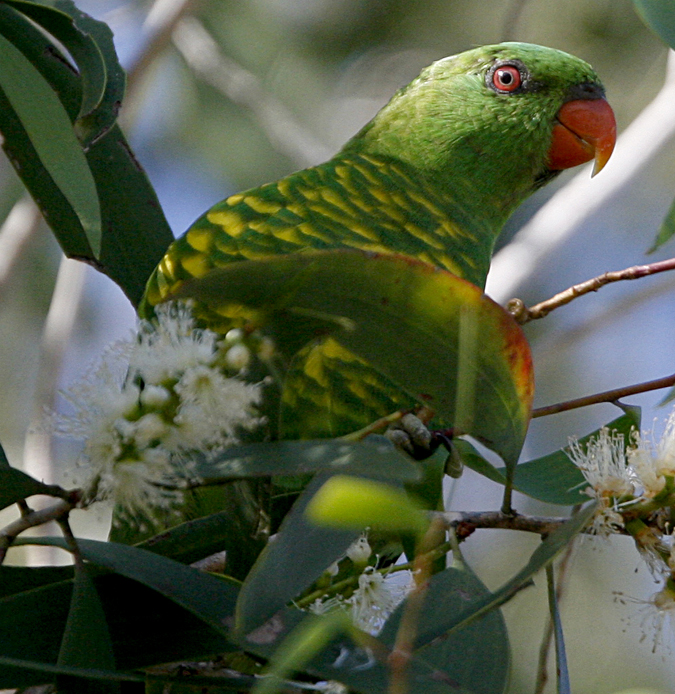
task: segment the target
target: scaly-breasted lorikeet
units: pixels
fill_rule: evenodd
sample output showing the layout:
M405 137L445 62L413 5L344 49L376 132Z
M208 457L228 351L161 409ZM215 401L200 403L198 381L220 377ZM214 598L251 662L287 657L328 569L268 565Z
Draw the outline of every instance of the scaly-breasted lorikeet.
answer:
M329 161L251 190L233 195L213 207L170 247L149 280L139 314L151 318L155 305L172 297L182 284L234 261L317 250L350 248L412 257L455 274L479 286L484 285L496 239L510 215L533 192L557 176L561 170L595 159L595 173L606 164L615 143L616 122L597 75L586 62L561 51L523 43L506 43L482 47L440 60L423 70L419 77L395 94L391 101ZM280 435L284 438L336 436L350 431L411 402L399 389L329 337L305 348L285 377ZM229 317L198 306L197 312L212 329L225 331L237 323Z

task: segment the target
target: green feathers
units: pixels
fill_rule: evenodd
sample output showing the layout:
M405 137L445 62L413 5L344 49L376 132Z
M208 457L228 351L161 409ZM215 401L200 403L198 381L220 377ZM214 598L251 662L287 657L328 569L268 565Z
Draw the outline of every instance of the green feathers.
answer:
M563 52L526 44L509 43L475 49L434 63L403 89L330 161L253 190L233 196L211 208L183 237L173 244L150 279L140 315L151 315L152 307L169 296L184 279L203 276L210 269L238 259L251 259L309 249L352 248L404 254L447 269L482 287L485 281L494 242L508 216L529 194L556 175L545 166L557 109L583 84L600 85L591 66ZM486 81L492 65L506 61L522 67L524 81L517 91L501 94Z
M509 215L526 197L558 173L547 168L555 127L562 127L556 117L564 103L580 100L601 100L604 90L588 64L563 52L526 44L509 43L475 49L434 63L403 89L331 160L269 184L232 196L212 208L172 245L149 280L138 314L151 319L154 305L171 298L184 281L204 276L211 270L239 260L254 260L280 254L347 248L408 256L451 272L479 286L484 286L495 241ZM392 384L330 339L297 354L286 376L281 433L288 436L338 435L411 402ZM214 315L202 306L196 312L213 329L224 331L243 322L237 308ZM588 143L579 138L582 156L558 169L592 159ZM312 412L312 422L299 422L293 414L302 400L304 412ZM565 131L575 143L576 131Z

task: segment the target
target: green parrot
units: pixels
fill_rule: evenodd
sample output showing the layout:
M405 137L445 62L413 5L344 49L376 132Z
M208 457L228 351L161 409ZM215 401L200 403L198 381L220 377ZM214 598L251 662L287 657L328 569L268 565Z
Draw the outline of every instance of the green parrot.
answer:
M510 215L532 193L557 176L561 170L595 159L595 174L610 157L616 138L615 120L599 78L586 62L561 51L522 42L483 46L435 62L403 89L329 161L230 197L212 207L171 245L148 282L138 314L151 319L156 305L173 297L185 281L203 277L212 270L238 260L256 260L280 254L347 248L407 256L449 271L483 289L496 239ZM278 437L287 438L338 437L397 409L416 405L400 388L331 338L322 338L297 354L285 375ZM211 313L205 306L197 306L197 315L212 329L223 333L239 325L235 316Z

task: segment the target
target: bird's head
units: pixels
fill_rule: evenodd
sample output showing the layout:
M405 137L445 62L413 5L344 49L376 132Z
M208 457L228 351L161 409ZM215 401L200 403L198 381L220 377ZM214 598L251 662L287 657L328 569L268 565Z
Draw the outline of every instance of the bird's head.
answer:
M562 170L595 159L595 174L605 165L614 147L616 128L613 112L604 97L604 89L596 73L586 62L561 51L525 43L505 43L481 47L437 61L428 67L410 84L401 90L347 146L402 159L416 168L425 177L463 197L466 202L494 215L493 222L500 226L522 200Z

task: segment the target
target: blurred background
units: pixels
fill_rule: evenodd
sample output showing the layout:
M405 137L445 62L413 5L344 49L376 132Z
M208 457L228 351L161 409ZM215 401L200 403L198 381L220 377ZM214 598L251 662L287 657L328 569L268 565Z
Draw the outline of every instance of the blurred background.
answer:
M660 92L666 75L667 49L640 21L629 0L304 0L212 0L192 1L77 0L78 7L111 25L123 64L130 71L129 88L121 119L136 155L148 173L176 236L213 203L239 190L255 186L328 158L393 95L431 61L482 44L510 40L539 43L568 51L592 63L603 80L622 132ZM134 312L120 290L106 278L74 262L61 266L59 246L23 200L23 188L4 157L0 166L0 296L0 383L0 438L11 462L40 477L64 483L64 472L74 465L75 449L59 445L50 456L40 424L43 407L52 405L54 383L62 389L77 378L111 341L126 337L134 325ZM524 328L533 348L537 379L536 406L664 376L675 370L675 276L666 274L634 282L612 285ZM562 609L575 694L675 692L675 624L664 624L663 644L652 654L654 634L649 616L639 604L619 605L613 590L645 601L657 589L628 538L581 541L571 561ZM531 304L594 275L675 255L675 241L651 256L645 256L675 194L675 143L667 137L644 166L632 168L627 185L616 185L572 235L541 258L518 268L523 278L508 296L499 296L504 276L489 279L500 302L514 294ZM513 647L512 694L534 691L538 653L546 617L544 577L505 607ZM537 545L537 539L499 531L484 531L466 543L466 556L489 587L495 588L514 573ZM534 420L523 459L545 454L619 416L620 411L608 404ZM493 509L500 505L500 490L469 472L449 491L452 509ZM502 245L579 171L571 171L532 198L511 220ZM658 407L665 390L629 398L628 402L643 406L643 427L660 433L670 407ZM75 518L77 535L105 537L106 514L89 511ZM596 179L584 173L590 199L621 161L617 156ZM517 507L524 512L558 514L562 511L518 497ZM645 134L655 137L672 127L673 110ZM571 215L579 201L571 195L567 209ZM44 555L27 557L33 563L45 561ZM535 230L545 239L547 228Z

